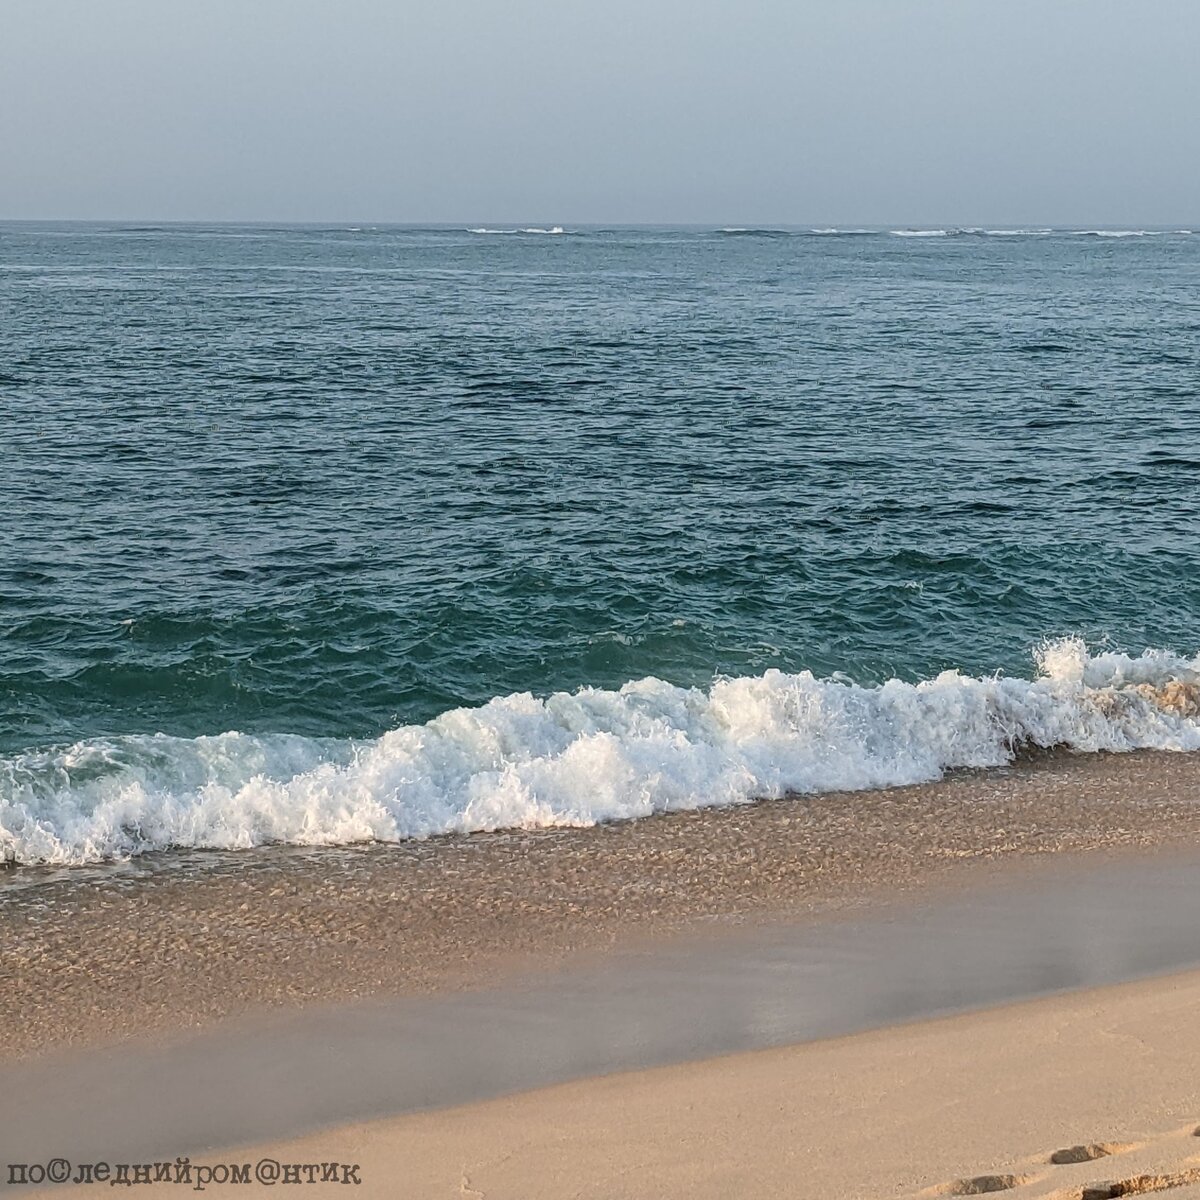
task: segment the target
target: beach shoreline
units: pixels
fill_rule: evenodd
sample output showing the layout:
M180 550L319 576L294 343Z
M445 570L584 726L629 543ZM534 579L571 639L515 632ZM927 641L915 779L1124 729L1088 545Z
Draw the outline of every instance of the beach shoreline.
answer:
M12 1061L67 1047L90 1047L201 1030L223 1021L362 999L478 988L657 941L749 926L831 917L984 880L1007 866L1082 856L1185 849L1200 843L1200 756L1151 752L1122 755L1041 754L1006 768L957 774L937 783L882 791L828 794L668 815L585 829L518 832L328 850L267 850L79 872L13 873L0 889L0 917L8 979L0 994L0 1020L10 1032L0 1058Z
M1200 755L1030 755L1005 770L964 773L915 788L806 797L582 829L489 835L407 845L182 857L112 869L10 876L0 893L0 926L6 942L0 1108L7 1163L40 1163L61 1152L73 1162L340 1163L355 1167L363 1195L537 1200L790 1194L845 1200L958 1195L996 1188L1021 1200L1077 1200L1092 1180L1165 1179L1180 1199L1199 1195L1200 1056L1194 1036L1199 1005ZM1051 1163L1055 1152L1101 1146L1094 1161ZM215 1181L204 1189L218 1197L242 1193Z
M995 1192L1021 1200L1077 1200L1104 1184L1130 1189L1092 1192L1096 1196L1152 1191L1187 1200L1200 1195L1200 1054L1193 1034L1200 1005L1200 972L1190 972L807 1044L578 1081L469 1105L325 1129L301 1138L215 1148L192 1157L195 1164L345 1163L361 1182L355 1195L450 1200L483 1196L490 1200L637 1200L649 1194L671 1200L722 1200L730 1196L808 1196L831 1200L917 1200ZM215 1184L205 1190L217 1198L244 1194L247 1189ZM81 1197L112 1195L106 1186L71 1190ZM318 1186L312 1194L341 1195L338 1185ZM150 1187L146 1194L177 1194L178 1186Z

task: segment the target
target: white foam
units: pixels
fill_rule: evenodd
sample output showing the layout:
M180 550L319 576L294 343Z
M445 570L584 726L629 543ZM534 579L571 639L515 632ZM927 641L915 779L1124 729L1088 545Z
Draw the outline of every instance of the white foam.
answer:
M1200 749L1200 724L1193 702L1172 708L1154 689L1200 684L1200 658L1188 661L1166 651L1090 654L1080 640L1048 644L1039 653L1039 678L971 677L950 671L915 685L896 680L874 687L771 670L761 677L718 680L708 691L680 688L651 677L614 691L586 688L574 694L506 695L476 709L451 710L425 725L400 727L368 743L232 733L189 739L157 735L94 740L0 759L0 856L19 863L79 864L172 847L241 848L266 844L329 845L506 828L573 826L798 793L882 787L933 780L950 768L1004 765L1022 744L1080 750Z
M1162 231L1156 230L1128 230L1097 229L1093 230L1080 230L1070 231L1072 236L1089 236L1107 238L1137 238L1151 236L1159 236Z
M911 238L920 238L943 237L948 236L952 232L947 229L899 229L890 231L893 236Z
M467 232L479 235L509 235L522 234L561 235L565 233L564 227L559 226L548 228L533 227L508 229L496 229L483 227L469 228Z

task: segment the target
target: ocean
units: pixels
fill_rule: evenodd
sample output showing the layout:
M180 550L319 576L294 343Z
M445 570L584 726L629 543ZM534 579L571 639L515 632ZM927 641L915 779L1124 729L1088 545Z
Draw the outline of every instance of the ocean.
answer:
M172 849L345 844L491 829L574 825L786 794L918 783L959 767L1002 767L1024 744L1091 750L1200 749L1200 517L1200 236L1184 230L1035 230L113 225L0 223L0 862L90 864Z

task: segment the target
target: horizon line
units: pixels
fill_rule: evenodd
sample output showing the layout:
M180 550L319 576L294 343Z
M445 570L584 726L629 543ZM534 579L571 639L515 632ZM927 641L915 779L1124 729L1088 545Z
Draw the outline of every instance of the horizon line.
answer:
M1182 231L1182 225L1200 225L1200 219L1150 222L1122 221L1056 221L977 220L970 222L927 219L876 221L753 221L749 220L621 221L518 218L484 220L479 218L418 220L354 218L191 217L109 216L70 217L0 216L0 224L46 224L268 226L333 226L450 229L470 230L491 227L538 228L655 228L736 230L809 230L941 230L968 231L995 229L1041 230L1133 229Z

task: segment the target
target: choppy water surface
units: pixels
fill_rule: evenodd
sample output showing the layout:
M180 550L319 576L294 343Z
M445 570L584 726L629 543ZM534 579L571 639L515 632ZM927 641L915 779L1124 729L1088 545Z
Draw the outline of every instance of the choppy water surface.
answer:
M159 846L341 841L526 823L573 823L798 788L902 782L959 764L1002 760L1015 736L1080 745L1199 745L1195 720L1141 699L1115 713L1083 692L1194 677L1199 644L1200 237L1181 231L749 231L618 229L485 233L454 229L0 225L0 462L0 852L17 861L87 861ZM986 677L1033 674L1032 648L1070 634L1104 651L1174 650L1146 661L1059 648L1040 683ZM932 681L948 667L980 678Z

